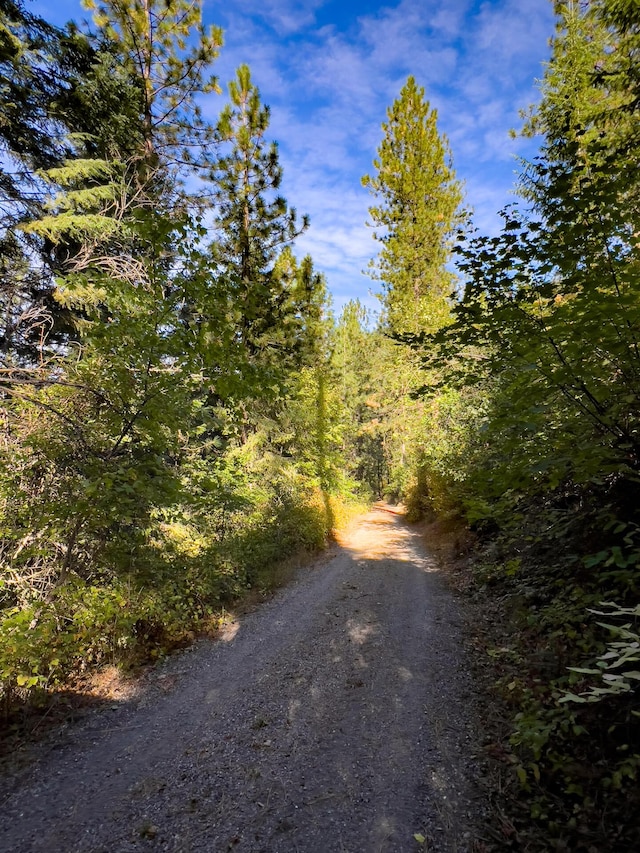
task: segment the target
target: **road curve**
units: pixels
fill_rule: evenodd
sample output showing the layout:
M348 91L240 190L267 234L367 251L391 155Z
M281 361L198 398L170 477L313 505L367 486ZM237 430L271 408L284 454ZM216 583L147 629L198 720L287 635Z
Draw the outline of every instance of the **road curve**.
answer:
M460 611L416 532L390 507L380 505L356 523L340 543L262 606L229 625L222 639L201 641L157 667L136 696L96 712L47 746L28 769L0 783L0 850L4 853L157 853L403 853L422 849L449 853L473 850L474 824L479 808L471 754L475 740L468 700L472 689L465 665Z

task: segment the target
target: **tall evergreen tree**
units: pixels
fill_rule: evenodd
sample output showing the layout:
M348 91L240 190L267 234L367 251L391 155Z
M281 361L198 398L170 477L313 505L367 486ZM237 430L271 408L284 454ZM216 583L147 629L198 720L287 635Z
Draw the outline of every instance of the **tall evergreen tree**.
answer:
M157 157L172 162L201 163L212 137L212 128L203 118L197 98L200 94L219 90L216 77L210 74L211 65L217 58L222 41L222 30L217 27L203 27L201 4L180 0L86 0L86 7L94 10L94 20L106 38L118 47L121 58L141 84L142 96L140 107L144 141L144 153L148 168L153 168Z
M279 368L291 343L283 337L287 314L291 309L291 288L294 282L276 262L280 254L308 225L307 216L299 223L295 211L279 193L282 177L276 143L264 139L269 125L269 109L261 103L259 91L252 81L249 68L244 64L238 69L236 79L229 84L230 102L220 116L216 132L224 151L210 175L218 213L216 221L217 233L212 249L216 272L224 282L227 298L227 310L233 319L236 366L248 386L277 387Z
M369 188L377 203L369 209L376 239L382 244L378 257L372 264L374 276L383 282L384 294L382 299L390 329L395 333L413 333L436 330L447 315L447 299L453 288L452 277L446 266L449 255L449 240L453 230L461 221L462 190L451 165L451 156L446 138L437 131L437 111L431 108L422 87L418 87L414 78L409 77L398 98L387 111L388 119L382 126L384 133L374 164L377 173L363 177L363 185Z
M384 307L381 332L394 337L419 338L440 328L449 318L454 279L448 267L453 230L465 219L461 210L462 190L451 165L451 156L446 138L438 132L437 115L413 77L409 77L399 96L387 112L388 121L382 124L384 134L374 164L377 173L362 178L377 203L369 209L376 239L382 244L378 256L372 263L373 276L383 283L382 303ZM431 381L422 370L420 356L381 337L376 360L379 375L375 390L370 399L377 412L363 436L367 438L374 469L380 472L376 489L398 497L405 494L421 477L420 471L436 416L422 400L411 399L410 394Z

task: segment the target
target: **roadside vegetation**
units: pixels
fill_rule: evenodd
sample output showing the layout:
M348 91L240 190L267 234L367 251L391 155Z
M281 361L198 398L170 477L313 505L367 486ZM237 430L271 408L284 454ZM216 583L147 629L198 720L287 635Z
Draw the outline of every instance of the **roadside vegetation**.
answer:
M271 589L283 558L316 550L357 508L380 496L405 502L410 519L438 519L473 543L467 588L489 618L479 620L477 653L481 668L494 667L489 752L502 770L487 840L495 849L629 851L640 847L638 806L640 646L638 568L640 561L640 294L638 149L640 14L634 0L559 4L552 56L540 85L541 101L524 118L521 132L541 140L538 157L521 165L518 202L503 211L504 230L491 238L474 231L448 146L424 91L411 76L388 111L372 172L362 179L372 196L370 220L380 247L371 275L381 283L379 315L372 316L355 300L333 317L324 280L309 257L295 257L295 240L309 225L280 194L278 147L269 141L269 113L246 66L239 67L224 104L214 69L223 34L202 29L197 3L105 3L95 10L93 32L54 28L11 0L0 0L0 89L9 120L0 124L1 408L0 487L0 692L5 718L92 667L154 656L180 642L249 590ZM201 98L220 99L219 119L209 124L200 113Z
M0 89L8 120L0 125L2 214L0 230L1 302L0 554L0 703L5 721L20 707L42 701L80 673L110 662L125 665L164 653L250 592L270 590L277 581L282 561L315 551L371 494L343 465L342 399L332 353L336 331L323 280L310 258L296 259L291 246L307 224L279 193L281 174L276 144L269 141L269 113L246 65L238 69L225 102L212 70L223 40L220 30L203 30L197 3L106 3L94 9L94 31L55 28L16 2L0 3ZM203 97L218 99L220 116L214 124L202 119L200 101Z
M473 590L491 619L481 621L479 653L494 663L495 681L488 716L502 715L502 724L492 730L492 754L504 767L489 834L497 849L615 851L637 850L640 843L638 807L640 649L638 567L640 560L639 493L640 330L638 137L640 16L635 2L596 2L559 4L552 57L541 83L541 101L524 119L523 133L540 137L539 156L521 166L518 203L503 211L504 227L498 236L484 237L469 226L461 230L455 246L460 293L439 328L395 329L395 336L420 363L423 385L412 394L431 418L416 440L414 479L406 493L411 512L469 525L475 536ZM411 241L412 230L395 218L385 247ZM409 153L403 166L409 175L413 164Z

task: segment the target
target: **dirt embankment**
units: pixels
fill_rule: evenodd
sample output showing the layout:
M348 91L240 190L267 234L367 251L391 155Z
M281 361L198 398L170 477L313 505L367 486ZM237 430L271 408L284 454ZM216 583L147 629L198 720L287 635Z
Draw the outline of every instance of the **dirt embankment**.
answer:
M472 756L476 739L469 705L472 693L461 636L462 619L457 604L443 584L433 560L423 548L420 536L387 507L378 507L358 522L327 557L302 570L294 582L258 609L230 623L219 641L201 641L157 667L135 694L96 713L41 748L35 762L4 782L0 789L0 851L63 851L67 853L128 853L132 851L283 853L403 853L420 849L448 853L474 850L481 808Z

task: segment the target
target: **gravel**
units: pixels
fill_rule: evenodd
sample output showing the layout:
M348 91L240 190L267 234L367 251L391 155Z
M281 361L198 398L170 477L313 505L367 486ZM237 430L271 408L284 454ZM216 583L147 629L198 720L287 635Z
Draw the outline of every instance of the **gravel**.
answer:
M169 851L173 853L399 853L422 850L462 853L473 850L483 808L473 756L478 738L472 714L473 688L465 661L462 614L418 535L391 507L379 506L357 522L339 544L261 607L229 623L220 640L203 640L159 665L134 697L94 712L41 749L30 766L0 783L0 850L7 853L127 853L135 851Z

